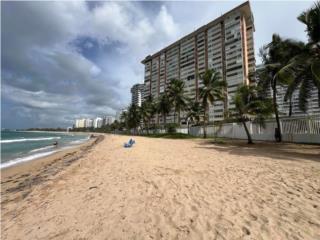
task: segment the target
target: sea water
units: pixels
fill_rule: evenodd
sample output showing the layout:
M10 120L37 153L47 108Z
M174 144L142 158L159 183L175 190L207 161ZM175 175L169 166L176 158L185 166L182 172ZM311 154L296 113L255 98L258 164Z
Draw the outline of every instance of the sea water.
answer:
M7 167L23 162L32 160L41 157L47 156L58 151L83 143L89 139L89 135L84 133L50 132L16 131L1 131L1 168ZM57 142L58 144L56 147L53 142Z

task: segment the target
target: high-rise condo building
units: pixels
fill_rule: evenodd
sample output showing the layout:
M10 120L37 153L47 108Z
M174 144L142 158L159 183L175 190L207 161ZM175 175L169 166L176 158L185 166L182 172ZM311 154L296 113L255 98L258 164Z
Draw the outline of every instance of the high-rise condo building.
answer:
M232 98L238 86L242 84L249 84L255 80L249 76L255 71L254 43L253 41L254 23L249 2L246 2L219 17L161 50L153 54L146 57L142 62L145 67L145 75L144 79L145 87L144 96L145 98L151 95L156 98L164 92L169 85L171 80L175 78L184 81L185 85L185 94L189 97L199 101L199 89L202 85L199 75L205 72L206 69L213 69L220 72L221 76L228 84L226 100L218 102L209 108L209 120L222 120L227 112L235 107ZM172 122L173 119L172 114L168 116L167 122ZM158 118L161 124L162 118Z
M131 103L136 105L140 107L141 107L142 101L143 101L144 89L144 84L136 84L131 88L132 100L131 98Z
M98 117L94 119L93 122L93 127L96 128L101 128L103 124L103 119L99 117Z

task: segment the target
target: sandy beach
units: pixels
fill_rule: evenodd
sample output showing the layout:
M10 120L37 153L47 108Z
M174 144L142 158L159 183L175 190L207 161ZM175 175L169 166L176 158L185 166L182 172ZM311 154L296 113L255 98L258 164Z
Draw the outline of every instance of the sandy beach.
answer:
M1 184L1 239L256 239L320 239L320 147L310 145L263 143L248 145L243 141L229 141L223 144L215 144L208 140L197 139L177 140L135 137L136 143L132 148L126 149L121 145L130 138L126 136L105 135L104 139L80 148L71 152L53 156L49 159L38 161L2 171Z

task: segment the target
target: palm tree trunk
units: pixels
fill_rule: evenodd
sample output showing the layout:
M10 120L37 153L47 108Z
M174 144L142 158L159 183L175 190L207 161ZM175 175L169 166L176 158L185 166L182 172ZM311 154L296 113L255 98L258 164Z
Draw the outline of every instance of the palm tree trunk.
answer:
M164 128L166 131L166 114L163 114L163 120Z
M174 123L176 123L176 108L174 111Z
M203 138L206 138L207 137L206 128L206 107L205 107L204 111L204 115L203 130Z
M292 115L292 106L293 108L292 103L292 97L290 97L289 104L289 117L293 116Z
M272 88L273 90L273 102L275 114L278 130L279 135L278 138L275 139L279 142L283 141L282 140L282 135L281 131L279 115L278 110L277 104L276 89L276 85L275 82Z
M246 135L247 133L248 140L248 144L253 144L252 138L250 133L248 129L245 121L243 119L242 122L245 129Z
M178 115L178 124L180 127L180 110L179 108Z

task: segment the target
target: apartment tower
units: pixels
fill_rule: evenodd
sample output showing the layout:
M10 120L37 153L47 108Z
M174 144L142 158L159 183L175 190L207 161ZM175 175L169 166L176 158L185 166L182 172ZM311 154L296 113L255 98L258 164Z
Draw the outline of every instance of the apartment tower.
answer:
M249 84L255 80L249 77L255 70L254 44L253 40L254 24L249 1L242 4L200 28L152 55L147 56L142 62L145 66L145 70L144 85L145 83L144 97L152 96L156 98L164 92L169 85L171 80L175 78L185 82L185 89L187 97L197 100L199 99L199 89L202 85L198 75L204 73L206 69L213 69L219 72L228 85L226 101L217 102L209 108L209 121L218 121L223 120L226 113L235 108L232 98L238 86L242 84ZM173 118L172 114L168 116L167 122L172 122ZM161 123L162 117L156 119ZM182 124L184 115L182 115Z
M131 103L136 105L140 107L141 107L142 101L143 101L144 89L144 84L136 84L131 88L132 100L131 98Z

